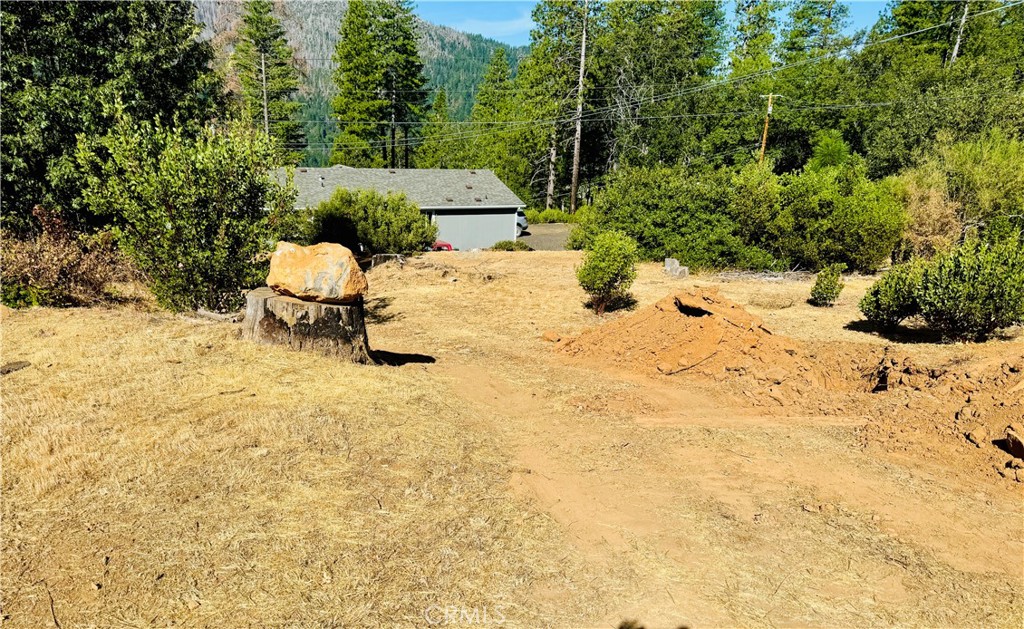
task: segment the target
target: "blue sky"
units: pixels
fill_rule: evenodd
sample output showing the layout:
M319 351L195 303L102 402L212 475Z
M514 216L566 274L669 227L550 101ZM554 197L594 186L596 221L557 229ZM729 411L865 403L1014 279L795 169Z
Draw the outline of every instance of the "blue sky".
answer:
M529 34L532 24L530 13L536 2L532 0L419 0L416 4L416 12L423 20L452 27L462 31L480 34L511 45L524 45L529 43ZM886 4L885 0L861 0L848 3L851 10L851 30L871 27ZM731 2L726 6L731 11Z

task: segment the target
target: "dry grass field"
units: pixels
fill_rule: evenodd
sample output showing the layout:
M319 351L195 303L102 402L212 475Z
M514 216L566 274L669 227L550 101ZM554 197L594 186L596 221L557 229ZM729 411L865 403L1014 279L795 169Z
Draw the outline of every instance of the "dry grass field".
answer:
M696 374L662 376L574 359L540 336L549 331L568 338L604 321L586 310L572 270L579 260L576 252L435 253L370 271L369 340L393 365L358 366L238 339L238 326L131 308L20 311L3 316L3 362L29 361L32 366L2 376L2 619L10 627L145 626L422 626L437 620L449 626L608 627L633 617L651 626L1020 626L1024 615L1024 496L998 447L970 445L963 437L957 413L966 403L993 433L1024 416L1023 364L1024 335L1013 333L985 344L940 344L920 333L895 342L858 330L856 304L871 279L852 279L835 309L807 306L811 279L706 276L676 280L645 264L633 289L640 309L683 287L714 286L814 355L842 386L798 391L778 404L761 378L709 379ZM953 374L934 388L909 387L873 394L850 373L881 358L887 344L902 358Z

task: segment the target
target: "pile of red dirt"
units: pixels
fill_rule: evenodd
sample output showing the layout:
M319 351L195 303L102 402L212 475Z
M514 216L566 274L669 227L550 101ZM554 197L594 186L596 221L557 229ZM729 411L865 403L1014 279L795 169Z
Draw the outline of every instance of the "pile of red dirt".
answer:
M719 295L717 289L694 289L667 296L651 306L584 332L578 337L562 344L559 348L573 357L590 362L612 364L643 373L659 372L665 375L694 373L717 379L733 376L750 376L771 385L800 382L814 386L829 386L831 378L824 374L793 340L774 334L763 325L761 320L737 304Z

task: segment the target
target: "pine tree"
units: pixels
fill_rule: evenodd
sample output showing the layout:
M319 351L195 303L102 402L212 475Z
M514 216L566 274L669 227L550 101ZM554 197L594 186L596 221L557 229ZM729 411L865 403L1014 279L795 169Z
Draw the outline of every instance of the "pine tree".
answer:
M232 56L232 61L239 78L244 117L256 127L265 130L284 151L285 161L296 163L301 159L301 150L306 144L301 123L295 119L302 105L294 99L299 89L299 74L293 62L293 53L287 42L280 21L272 15L273 3L269 0L247 0L243 17L243 25L239 33L240 40Z
M786 32L781 43L781 56L784 63L792 63L799 60L841 50L850 44L851 40L843 34L849 23L849 7L835 0L801 0L792 7Z
M3 59L0 70L3 105L0 109L2 172L3 226L21 233L32 228L31 208L38 203L66 211L65 218L86 222L93 220L87 213L71 215L79 205L82 185L72 165L78 135L100 136L113 126L116 109L138 119L159 118L195 131L202 127L203 122L223 109L222 84L209 67L214 54L209 43L199 39L201 27L196 23L193 4L180 2L6 2L2 3Z
M418 51L411 5L405 0L351 0L341 26L340 37L334 57L337 67L334 78L338 93L333 104L333 112L339 121L340 132L335 141L332 163L344 163L355 166L386 165L397 167L402 159L408 164L408 150L412 140L410 130L413 124L419 120L426 100L423 66ZM404 127L402 145L398 141L398 127Z
M456 157L455 138L452 137L453 129L449 115L448 102L446 91L442 88L437 91L430 111L426 118L426 122L423 127L422 140L416 151L415 163L418 168L449 168L455 165Z
M474 120L482 121L493 120L504 114L503 110L508 101L509 92L512 86L511 70L506 57L506 50L500 46L494 52L477 93L471 115Z

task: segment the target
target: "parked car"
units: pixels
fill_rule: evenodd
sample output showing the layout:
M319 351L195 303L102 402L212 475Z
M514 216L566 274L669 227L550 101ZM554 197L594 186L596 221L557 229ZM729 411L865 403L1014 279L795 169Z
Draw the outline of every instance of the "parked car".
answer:
M445 241L438 240L432 245L431 250L436 251L452 251L453 249L452 245Z
M516 234L517 238L521 236L527 230L529 226L524 210L521 209L517 211L517 229Z

